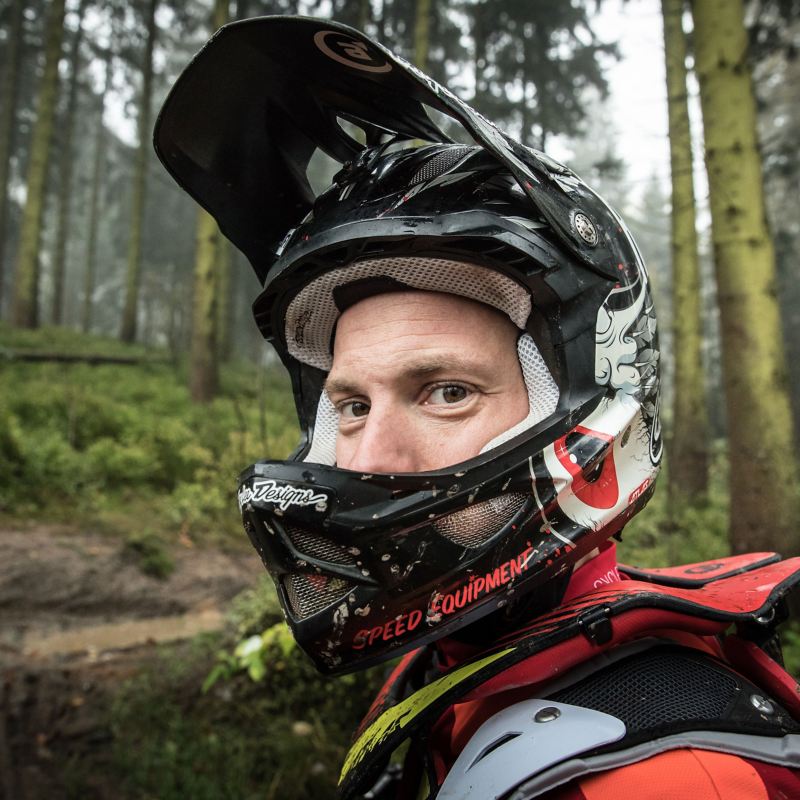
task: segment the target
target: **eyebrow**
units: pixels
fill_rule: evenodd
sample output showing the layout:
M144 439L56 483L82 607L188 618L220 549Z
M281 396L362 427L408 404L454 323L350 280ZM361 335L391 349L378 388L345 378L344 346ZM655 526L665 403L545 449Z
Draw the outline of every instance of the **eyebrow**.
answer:
M479 366L472 360L456 355L441 357L433 357L404 364L399 374L400 379L423 379L444 372L450 372L471 373L477 376L483 373ZM328 378L323 386L326 393L353 394L358 392L359 388L357 382L343 378Z

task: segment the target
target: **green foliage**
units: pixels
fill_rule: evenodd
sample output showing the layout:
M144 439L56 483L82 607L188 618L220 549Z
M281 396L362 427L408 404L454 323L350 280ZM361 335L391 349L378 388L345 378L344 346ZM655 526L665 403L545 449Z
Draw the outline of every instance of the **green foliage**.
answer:
M780 633L785 666L788 672L795 678L800 678L800 619L795 618L788 621L782 626Z
M116 341L60 329L14 330L0 324L0 511L12 517L67 521L126 534L140 530L143 517L154 533L179 530L197 540L213 541L242 540L235 498L237 474L257 458L286 456L297 440L297 429L286 379L279 371L267 372L264 392L259 392L257 371L250 365L232 365L222 373L222 395L207 407L191 404L182 368L168 363L144 363L134 366L8 362L2 360L3 350L30 350L103 355L147 355L145 348L125 346Z
M296 645L290 631L283 622L279 622L266 629L263 633L252 635L238 642L232 653L223 650L218 653L218 661L204 682L202 688L203 692L207 692L220 680L227 680L240 672L245 672L252 681L259 682L265 678L271 665L280 670L285 667L286 660L292 656Z
M229 611L229 615L235 635L240 639L259 633L282 619L282 614L273 581L265 575L259 581L256 586L240 593L234 600Z
M218 640L202 637L189 648L164 649L160 660L120 689L112 711L113 751L112 767L125 791L134 797L157 797L161 800L276 798L288 800L336 798L336 784L349 737L378 687L381 671L334 679L322 677L290 641L277 633L258 684L242 673L204 693L198 691L202 674L210 670Z
M175 564L160 538L152 532L143 533L130 535L125 542L124 551L135 559L143 573L159 579L166 579L174 570Z
M644 567L656 567L697 562L714 559L730 554L727 535L729 514L729 503L727 489L727 459L723 448L719 442L712 454L708 495L703 501L692 506L684 504L670 505L667 489L667 475L662 471L654 496L644 510L634 517L624 530L622 543L617 550L621 562Z

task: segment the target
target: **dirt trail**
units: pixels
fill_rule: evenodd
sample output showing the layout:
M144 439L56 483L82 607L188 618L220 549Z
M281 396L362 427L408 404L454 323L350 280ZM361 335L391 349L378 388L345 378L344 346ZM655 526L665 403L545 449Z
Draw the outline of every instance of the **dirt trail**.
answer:
M119 540L55 527L38 526L27 529L0 529L0 678L0 798L19 800L47 797L52 800L68 796L58 764L66 763L75 753L106 751L111 735L98 721L120 683L136 674L156 653L156 643L185 639L197 633L222 628L230 600L264 574L258 556L245 551L233 553L179 546L170 553L176 567L170 576L163 580L143 574L134 556L124 550ZM106 786L100 769L92 798L118 798L119 787Z

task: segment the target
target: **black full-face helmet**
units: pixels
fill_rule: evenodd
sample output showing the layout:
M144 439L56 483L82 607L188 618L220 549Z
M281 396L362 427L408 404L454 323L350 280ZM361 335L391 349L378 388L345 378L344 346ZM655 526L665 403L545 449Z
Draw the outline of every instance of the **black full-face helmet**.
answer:
M336 673L366 666L456 631L564 576L576 561L619 530L649 499L661 457L656 326L646 272L639 253L622 220L572 172L544 154L517 143L413 66L355 30L321 19L268 16L234 23L221 29L186 68L165 102L154 131L157 153L177 182L216 218L223 233L246 254L265 287L253 306L257 323L291 374L303 439L289 461L260 461L241 474L238 498L246 530L273 578L288 622L297 640L322 671ZM502 310L519 329L518 352L529 398L529 417L487 444L473 459L436 471L414 474L364 474L335 466L337 416L323 386L332 362L331 341L344 296L363 297L398 286L457 294ZM315 197L306 173L317 149L343 164L328 190ZM455 144L434 123L425 108L447 115L473 139L472 145ZM348 134L354 124L364 132L364 144Z

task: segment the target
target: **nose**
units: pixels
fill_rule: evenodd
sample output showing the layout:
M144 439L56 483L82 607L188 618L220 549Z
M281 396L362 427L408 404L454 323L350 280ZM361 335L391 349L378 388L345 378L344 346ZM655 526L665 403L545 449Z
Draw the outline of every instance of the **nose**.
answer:
M339 463L341 467L366 473L383 473L416 472L421 471L422 452L413 433L413 425L407 414L397 407L373 403L348 463Z

